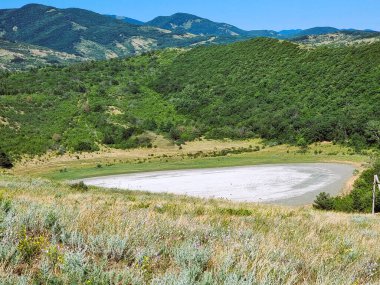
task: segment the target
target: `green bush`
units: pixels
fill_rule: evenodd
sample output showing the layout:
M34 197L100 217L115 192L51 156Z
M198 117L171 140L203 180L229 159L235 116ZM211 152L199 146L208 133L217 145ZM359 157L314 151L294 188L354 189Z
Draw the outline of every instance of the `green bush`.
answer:
M90 152L96 150L96 147L90 142L80 141L82 142L80 142L76 145L74 149L76 150L74 151L83 152Z
M218 211L219 213L234 216L248 216L252 215L252 211L251 211L247 209L239 208L240 209L226 208L221 208L223 209L218 209Z
M0 150L0 168L4 168L9 169L13 167L13 164L10 158L4 151Z
M83 191L88 191L89 187L82 181L79 181L81 182L75 183L70 185L71 188L76 190Z
M324 192L321 192L316 198L314 202L313 206L315 209L326 210L332 210L334 207L334 202L330 195Z
M35 256L39 255L44 247L45 243L45 238L42 236L28 236L25 227L20 233L19 240L17 248L21 258L27 263L31 262Z
M0 209L7 213L11 210L12 206L12 200L8 198L6 198L3 191L0 191Z

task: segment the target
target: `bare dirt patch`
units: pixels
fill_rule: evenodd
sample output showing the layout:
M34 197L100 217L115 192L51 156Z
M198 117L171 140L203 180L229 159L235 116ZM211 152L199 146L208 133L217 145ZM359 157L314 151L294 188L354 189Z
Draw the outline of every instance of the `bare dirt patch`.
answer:
M124 114L120 109L114 106L109 106L108 109L107 113L113 115L120 115Z

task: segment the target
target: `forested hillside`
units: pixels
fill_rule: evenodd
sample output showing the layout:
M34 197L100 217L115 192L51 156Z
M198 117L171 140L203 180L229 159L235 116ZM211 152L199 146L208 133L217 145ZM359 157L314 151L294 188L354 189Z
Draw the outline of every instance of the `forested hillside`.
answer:
M0 38L7 40L27 43L41 46L58 51L64 52L92 59L104 59L127 56L140 53L145 51L169 47L181 47L209 40L209 37L184 37L180 34L164 31L155 27L142 27L115 19L86 10L73 8L67 9L61 9L49 6L34 4L30 4L17 9L8 9L0 10Z
M230 45L196 49L178 56L174 62L166 68L155 82L155 89L176 106L177 110L202 124L207 134L212 137L250 137L256 135L279 142L289 142L336 141L353 144L379 144L380 111L376 102L380 101L380 43L356 47L347 47L335 48L323 47L311 50L306 50L294 44L270 39L258 39Z
M127 148L141 146L150 146L150 138L144 131L160 129L168 133L172 125L179 120L172 104L163 99L160 95L145 86L160 66L175 57L176 51L169 51L122 60L114 60L99 62L88 62L61 68L55 67L48 67L27 72L13 73L3 73L0 80L0 148L13 155L25 153L36 155L43 153L50 149L56 150L62 153L69 150L74 151L93 151L99 149L99 143L120 148Z
M115 59L108 61L83 63L67 67L51 67L16 73L3 73L0 79L0 149L13 156L24 153L39 154L51 149L61 151L93 151L104 145L120 148L143 146L151 147L150 132L160 133L179 143L203 136L214 138L237 138L260 137L280 143L289 143L303 145L316 141L334 141L350 145L358 149L364 146L378 146L380 142L380 111L377 104L380 100L380 43L351 47L304 49L292 43L269 39L258 39L230 45L198 48L188 51L171 50L151 53L123 60Z

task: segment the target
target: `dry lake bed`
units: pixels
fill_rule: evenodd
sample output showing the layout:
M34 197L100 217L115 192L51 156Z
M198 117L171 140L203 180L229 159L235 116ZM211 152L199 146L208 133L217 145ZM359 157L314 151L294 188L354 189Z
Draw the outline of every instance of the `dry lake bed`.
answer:
M261 165L257 166L233 167L206 169L183 170L151 172L110 176L84 179L83 181L88 185L110 188L137 190L158 193L168 193L207 198L222 198L234 201L245 202L253 202L274 203L290 205L304 205L312 203L318 193L326 192L332 195L337 195L353 175L354 167L349 165L341 164L312 163L306 164Z

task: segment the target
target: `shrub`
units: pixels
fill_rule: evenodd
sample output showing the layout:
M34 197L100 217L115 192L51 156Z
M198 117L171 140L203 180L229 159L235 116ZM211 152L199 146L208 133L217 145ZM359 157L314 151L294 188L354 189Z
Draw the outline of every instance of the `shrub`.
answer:
M76 190L83 191L88 191L88 186L82 181L80 181L80 182L72 184L73 185L70 185L71 188Z
M111 236L106 239L106 241L104 253L109 260L112 260L117 262L122 260L127 257L129 253L128 248L128 238L122 238L118 236L114 235L116 236Z
M315 209L326 210L331 210L335 207L334 206L333 198L330 197L330 195L324 192L321 192L316 198L314 202L313 206Z
M64 155L66 152L66 148L63 146L59 146L58 150L57 151L58 154L60 155Z
M105 133L103 140L103 143L109 145L115 144L115 140L112 134L108 133Z
M45 240L43 236L32 237L28 236L26 232L26 228L24 226L24 229L20 232L20 236L19 241L17 248L19 253L22 260L28 263L32 261L34 257L40 254L44 246L45 242Z
M132 136L136 131L137 130L133 127L131 127L124 129L122 132L122 138L125 140L127 140L131 138Z
M67 276L71 283L72 284L84 284L84 280L86 272L87 263L88 261L83 252L66 252L64 255L63 259L64 261L61 267L63 273Z
M0 168L4 168L9 169L13 167L13 164L10 158L4 151L0 150Z
M12 243L4 241L3 241L1 242L0 243L0 263L5 264L13 264L17 263L17 246ZM4 284L2 283L1 282L1 278L0 280L0 284Z
M44 222L44 226L48 229L52 230L53 229L59 230L60 226L59 224L59 220L58 216L55 212L51 211L46 215Z
M50 266L55 270L58 266L64 262L64 256L56 245L53 245L48 248L46 255Z
M54 133L52 137L52 140L55 142L60 142L62 140L62 136L60 134Z
M8 213L12 207L12 201L9 199L4 197L4 195L2 191L0 191L0 209L2 210L6 213Z
M219 213L234 216L248 216L252 215L252 211L251 211L247 209L239 208L240 209L227 208L223 208L218 210Z
M194 267L204 270L208 262L211 257L211 251L207 248L200 247L196 244L186 243L179 247L174 250L174 259L181 268L185 268Z
M93 151L97 149L92 145L92 143L84 141L82 141L80 142L74 147L75 151L80 151L78 152L86 151L90 151L88 152Z

